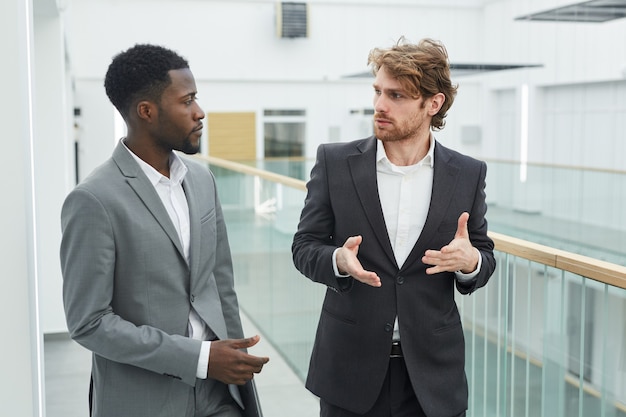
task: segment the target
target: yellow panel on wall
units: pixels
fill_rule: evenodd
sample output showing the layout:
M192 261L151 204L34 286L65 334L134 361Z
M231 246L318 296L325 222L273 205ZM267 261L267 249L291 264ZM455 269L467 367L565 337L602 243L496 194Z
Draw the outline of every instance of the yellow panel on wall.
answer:
M252 160L256 159L256 121L254 112L209 112L207 117L208 131L208 150L210 156L231 160Z

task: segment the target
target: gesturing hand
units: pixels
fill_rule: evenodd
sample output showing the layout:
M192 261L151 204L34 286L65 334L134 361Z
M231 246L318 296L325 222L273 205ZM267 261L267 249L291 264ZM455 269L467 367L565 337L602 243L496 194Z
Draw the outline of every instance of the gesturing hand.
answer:
M470 273L477 269L479 253L471 244L467 225L469 217L469 213L465 212L460 215L454 239L447 245L438 250L427 250L422 258L423 263L434 266L425 270L429 274L433 274L445 271L453 272L460 271L464 273Z
M381 287L381 280L375 272L365 271L357 257L359 247L362 241L362 235L349 237L346 241L343 246L337 251L336 258L337 267L341 273L349 275L361 282L376 287Z
M252 337L243 339L238 339L216 340L211 342L209 357L208 377L218 380L226 384L233 384L242 385L253 378L253 373L260 373L264 364L268 362L270 358L264 357L259 357L250 355L240 350L254 346L260 340L260 336L257 335Z

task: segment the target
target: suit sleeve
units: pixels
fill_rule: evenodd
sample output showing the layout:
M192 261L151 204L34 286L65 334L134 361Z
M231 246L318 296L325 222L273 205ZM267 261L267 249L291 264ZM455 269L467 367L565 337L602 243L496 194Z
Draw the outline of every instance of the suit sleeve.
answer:
M63 295L66 318L70 336L80 344L98 355L110 360L139 367L159 374L181 379L189 385L195 385L196 371L201 342L181 335L170 335L150 325L136 325L115 314L112 305L116 259L116 246L112 225L106 210L99 200L87 190L77 188L67 197L62 210L62 239L60 252L63 280Z
M352 282L352 278L336 278L332 263L332 255L337 246L333 236L333 232L335 225L335 219L329 193L328 178L326 163L325 146L321 144L318 148L316 162L311 172L310 179L307 185L307 194L297 230L292 243L292 254L295 267L304 275L313 281L322 283L333 289L341 291L347 289Z
M463 294L468 294L473 292L486 284L493 273L495 269L496 263L493 251L494 245L492 240L487 236L488 228L487 221L485 217L487 210L485 188L486 184L485 182L487 166L486 163L481 161L476 192L473 205L468 223L468 229L471 243L479 252L482 259L482 263L480 271L473 279L466 282L457 280L456 283L457 289Z

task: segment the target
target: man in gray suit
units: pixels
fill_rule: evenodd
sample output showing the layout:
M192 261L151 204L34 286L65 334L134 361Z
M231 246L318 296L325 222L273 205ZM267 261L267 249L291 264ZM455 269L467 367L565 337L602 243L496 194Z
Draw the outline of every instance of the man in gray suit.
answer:
M69 194L63 206L61 256L64 304L71 338L93 352L91 410L93 417L167 417L242 416L241 396L237 384L251 391L253 374L260 372L268 358L249 355L245 350L258 342L259 336L244 339L234 285L230 251L222 212L212 174L205 167L185 161L172 151L194 154L198 151L204 113L197 103L195 81L186 60L169 49L151 45L137 45L115 56L104 78L107 95L126 121L128 134L118 143L111 158L98 168Z
M444 127L444 119L458 88L451 83L447 52L441 43L426 38L416 45L401 40L390 49L372 49L368 61L374 72L374 136L352 142L320 145L308 185L308 192L292 247L295 266L307 277L328 287L322 309L307 378L307 388L321 398L321 417L443 417L464 416L467 406L468 390L464 369L464 339L460 316L454 298L455 286L461 294L468 294L487 283L494 270L493 242L487 235L485 188L486 164L448 149L435 140L430 131Z

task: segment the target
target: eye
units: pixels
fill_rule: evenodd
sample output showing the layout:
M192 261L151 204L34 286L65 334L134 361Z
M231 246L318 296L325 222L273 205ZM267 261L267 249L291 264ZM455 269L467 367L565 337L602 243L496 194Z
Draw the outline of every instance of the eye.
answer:
M393 99L399 99L403 97L401 94L395 92L390 94Z
M381 95L381 91L377 89L374 89L375 96L376 95Z
M184 102L185 105L190 105L197 101L197 96L189 96Z

